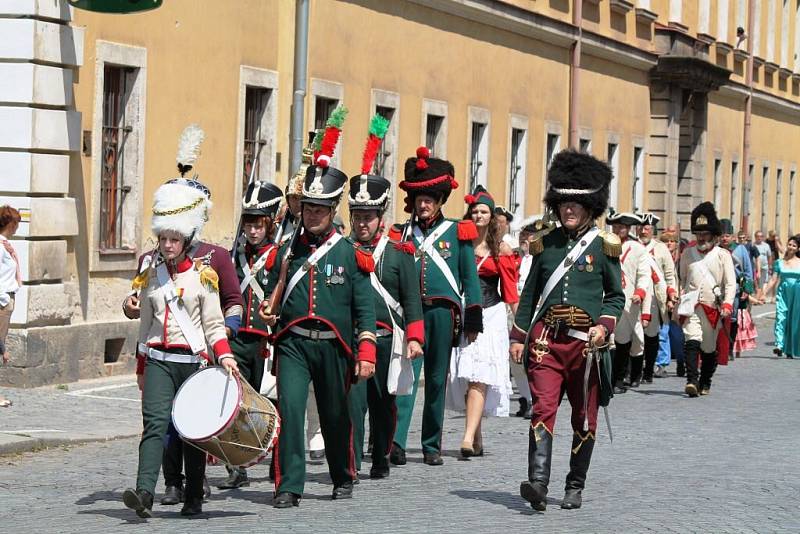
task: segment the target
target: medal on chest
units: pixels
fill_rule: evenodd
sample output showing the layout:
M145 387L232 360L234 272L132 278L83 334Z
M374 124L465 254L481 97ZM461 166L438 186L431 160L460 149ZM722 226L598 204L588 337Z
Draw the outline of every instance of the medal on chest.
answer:
M439 241L438 244L439 252L440 256L444 259L448 259L452 256L451 243L447 241Z

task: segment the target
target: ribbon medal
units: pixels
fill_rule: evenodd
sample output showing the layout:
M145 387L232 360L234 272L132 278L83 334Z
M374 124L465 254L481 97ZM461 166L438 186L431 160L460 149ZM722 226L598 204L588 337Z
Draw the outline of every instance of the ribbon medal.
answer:
M333 283L335 283L332 278L333 269L332 265L328 264L326 264L325 269L326 282L325 282L327 286L329 286Z
M343 275L344 271L344 267L342 266L338 266L333 277L332 282L335 284L343 284L345 280Z
M439 241L440 254L443 259L447 259L451 257L452 253L450 249L450 242L443 241Z
M585 270L590 273L594 270L593 263L594 258L591 254L586 254L585 257L586 265Z

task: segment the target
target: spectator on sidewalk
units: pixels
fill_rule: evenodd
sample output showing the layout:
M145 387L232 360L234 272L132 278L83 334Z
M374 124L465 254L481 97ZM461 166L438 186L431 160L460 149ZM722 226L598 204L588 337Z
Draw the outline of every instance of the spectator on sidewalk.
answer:
M760 230L755 232L753 246L758 250L759 254L757 262L759 272L756 283L758 293L757 297L763 300L766 296L764 293L764 288L769 280L773 265L772 252L770 245L764 239L764 232Z
M776 316L774 325L775 345L773 352L779 357L785 354L787 358L800 357L800 337L796 332L796 326L800 320L800 252L800 234L788 239L786 252L783 258L775 263L774 273L766 288L765 293L777 286L776 295Z
M0 249L0 352L3 364L8 364L9 356L6 346L6 342L11 316L14 310L15 294L22 283L21 272L16 252L9 239L17 232L21 218L19 211L12 207L5 205L0 208L0 242L4 245ZM0 407L9 407L14 403L0 394Z

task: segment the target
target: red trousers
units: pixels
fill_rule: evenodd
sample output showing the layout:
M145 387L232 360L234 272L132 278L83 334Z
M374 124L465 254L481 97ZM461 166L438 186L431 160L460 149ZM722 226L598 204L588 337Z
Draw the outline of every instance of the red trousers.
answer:
M540 320L534 325L528 343L527 375L533 399L532 416L532 426L542 423L552 435L558 408L565 391L572 408L571 422L573 430L584 433L584 417L588 415L588 430L595 434L599 404L599 378L596 363L593 363L589 378L587 412L584 412L584 383L586 359L584 355L585 341L567 335L569 327L561 326L556 333L554 327L548 327ZM546 337L548 352L539 358L534 350L545 328L549 328ZM576 329L585 333L589 328Z

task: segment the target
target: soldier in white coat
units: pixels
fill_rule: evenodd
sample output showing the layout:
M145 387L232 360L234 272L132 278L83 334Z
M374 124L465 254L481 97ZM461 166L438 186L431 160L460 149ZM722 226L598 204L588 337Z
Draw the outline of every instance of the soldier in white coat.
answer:
M678 299L678 289L673 258L665 243L656 238L659 217L651 213L641 213L642 224L639 228L639 239L645 247L650 256L648 260L650 264L653 289L653 296L650 311L651 318L649 324L644 330L644 368L642 381L646 383L652 383L653 376L661 377L666 376L666 369L660 365L655 369L659 348L659 340L661 331L664 326L669 324L670 313Z
M736 276L731 254L716 245L721 232L721 226L712 202L703 202L691 212L691 231L695 235L696 243L686 248L681 256L679 267L682 293L678 311L685 339L686 378L685 393L690 397L709 394L713 375L717 366L717 340L724 318L731 315L736 289ZM702 363L698 373L698 357L701 353Z
M611 224L613 233L619 237L622 243L622 252L620 259L622 270L622 286L626 299L624 309L614 331L614 393L624 393L627 389L624 381L627 369L630 364L630 387L639 387L643 366L644 330L649 324L651 317L652 284L647 250L630 232L631 226L642 224L641 218L631 213L618 213L611 210L605 222Z

